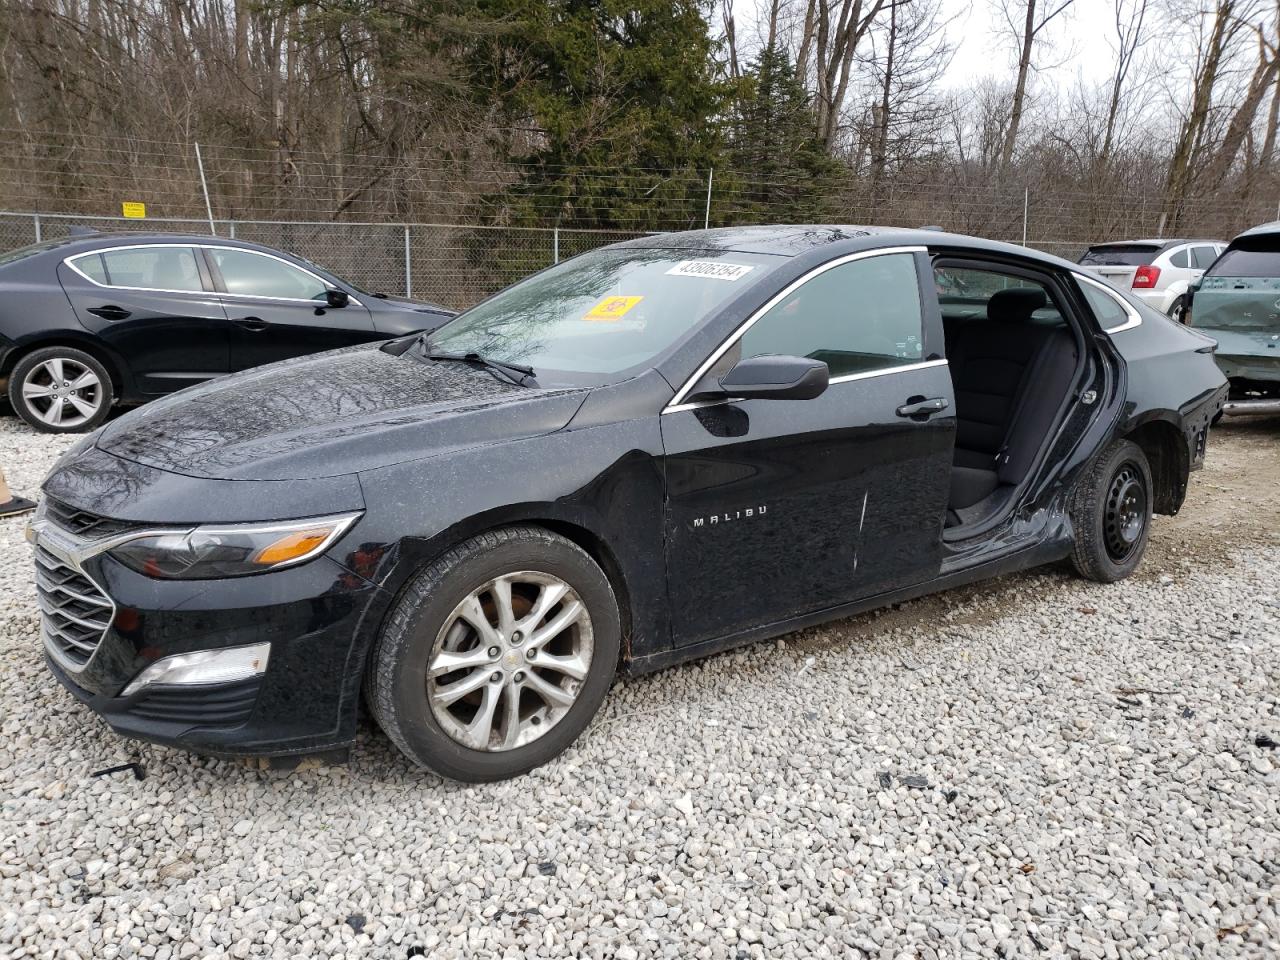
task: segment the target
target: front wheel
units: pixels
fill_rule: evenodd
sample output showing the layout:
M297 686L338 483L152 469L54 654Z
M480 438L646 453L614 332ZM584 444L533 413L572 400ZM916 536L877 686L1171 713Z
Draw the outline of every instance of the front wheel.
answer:
M1118 440L1107 447L1086 469L1074 490L1070 512L1075 532L1073 564L1079 575L1100 582L1114 582L1129 576L1139 564L1148 544L1153 498L1152 476L1146 455L1138 445L1129 440Z
M9 378L9 400L16 414L37 430L49 433L86 432L96 428L107 418L112 402L112 382L103 364L86 352L68 347L57 346L38 349L19 359Z
M366 677L366 697L371 711L384 732L409 759L455 780L485 782L517 776L556 757L576 739L597 712L610 685L618 662L621 635L618 605L608 579L591 557L570 541L540 527L520 526L489 532L458 545L417 575L404 590L375 644Z

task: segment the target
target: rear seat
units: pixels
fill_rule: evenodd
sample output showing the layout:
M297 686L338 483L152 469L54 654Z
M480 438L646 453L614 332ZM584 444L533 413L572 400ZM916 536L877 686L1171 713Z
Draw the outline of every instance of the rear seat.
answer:
M1045 292L1037 288L1014 288L996 292L988 301L986 319L948 322L947 347L955 394L957 426L949 506L954 512L981 502L1002 484L1016 484L1028 473L1072 380L1077 362L1076 342L1064 323L1048 324L1031 319L1034 312L1047 304Z

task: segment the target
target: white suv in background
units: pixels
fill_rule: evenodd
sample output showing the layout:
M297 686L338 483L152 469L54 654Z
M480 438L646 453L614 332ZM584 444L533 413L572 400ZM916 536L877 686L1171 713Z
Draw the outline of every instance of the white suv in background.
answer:
M1200 277L1226 247L1226 242L1215 240L1183 240L1149 239L1098 244L1090 247L1078 262L1113 285L1128 292L1179 322L1184 322L1187 304L1187 292L1189 285Z

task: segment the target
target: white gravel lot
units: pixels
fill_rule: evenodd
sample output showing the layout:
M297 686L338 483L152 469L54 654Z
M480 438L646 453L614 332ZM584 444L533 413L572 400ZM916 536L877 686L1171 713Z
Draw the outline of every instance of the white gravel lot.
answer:
M350 765L274 773L121 740L61 690L41 665L28 556L19 521L0 521L0 957L644 957L701 958L1280 957L1280 751L1255 744L1260 733L1280 741L1280 421L1267 428L1221 430L1183 516L1157 524L1156 542L1140 577L1104 588L1051 569L964 589L615 686L599 718L567 756L519 781L476 787L454 785L408 767L374 728L365 726ZM68 440L43 438L0 418L0 461L15 488L30 494ZM147 777L89 774L134 759Z

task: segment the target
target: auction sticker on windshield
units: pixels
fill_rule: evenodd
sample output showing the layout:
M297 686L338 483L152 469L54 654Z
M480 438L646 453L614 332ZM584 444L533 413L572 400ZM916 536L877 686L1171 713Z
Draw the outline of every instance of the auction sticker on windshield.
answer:
M645 298L642 296L611 296L603 299L596 304L583 316L583 320L598 321L612 321L620 319L629 311Z
M681 262L667 271L667 275L695 277L731 281L736 281L753 269L753 266L713 261L701 261L692 260Z

